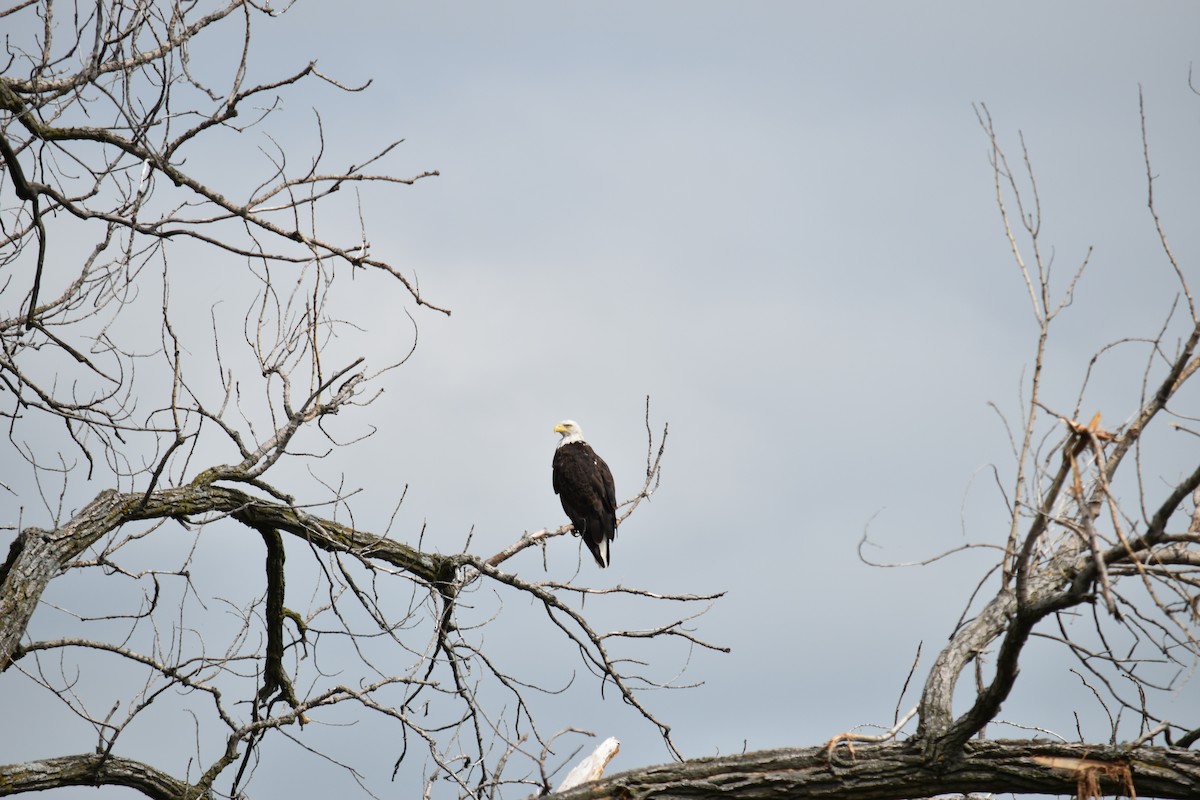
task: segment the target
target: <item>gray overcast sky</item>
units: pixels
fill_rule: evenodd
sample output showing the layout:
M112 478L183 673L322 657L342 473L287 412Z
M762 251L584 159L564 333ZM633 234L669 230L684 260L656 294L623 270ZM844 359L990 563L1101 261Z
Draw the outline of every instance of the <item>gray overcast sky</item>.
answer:
M363 414L380 432L339 465L364 494L359 516L381 528L402 485L410 487L391 534L405 540L426 524L425 545L455 551L474 527L473 550L489 554L526 532L565 521L549 483L554 421L574 417L612 468L623 497L637 489L645 460L644 400L651 396L653 425L671 424L661 491L622 528L606 573L584 562L582 580L664 591L730 592L699 624L702 637L734 648L728 656L696 654L683 678L704 686L649 698L689 756L819 742L860 723L888 723L919 641L926 642L921 677L993 556L971 555L920 570L873 570L858 559L856 546L868 522L880 561L916 560L969 541L1002 543L1008 528L1002 501L985 466L995 464L1007 489L1014 465L993 401L1013 421L1037 331L997 214L987 143L971 104L986 103L1010 156L1018 156L1022 131L1039 181L1047 241L1064 280L1092 246L1092 260L1051 353L1048 402L1071 411L1091 353L1117 337L1154 334L1176 293L1146 209L1137 92L1143 87L1159 208L1176 253L1199 289L1200 99L1188 89L1189 68L1200 55L1200 6L1190 2L1120 3L355 3L300 3L278 24L257 26L257 78L291 71L317 56L322 71L351 85L374 79L364 97L319 90L288 99L295 126L280 136L300 151L316 142L310 106L319 106L331 146L367 148L403 137L399 172L442 171L365 213L373 249L418 276L423 294L454 315L413 310L421 338L412 360L385 379L386 395ZM1102 737L1106 719L1054 649L1038 645L1002 717L1074 736L1073 710ZM560 706L550 729L574 724L627 742L612 771L668 759L650 728L615 702ZM380 366L409 348L412 329L396 298L364 283L357 303L379 350L365 354ZM1118 423L1134 409L1141 373L1133 357L1098 377L1082 406ZM557 539L551 574L570 574L577 540ZM1177 701L1200 711L1195 683L1182 687ZM1195 463L1196 444L1180 439L1178 460ZM540 577L541 562L531 555L514 570Z

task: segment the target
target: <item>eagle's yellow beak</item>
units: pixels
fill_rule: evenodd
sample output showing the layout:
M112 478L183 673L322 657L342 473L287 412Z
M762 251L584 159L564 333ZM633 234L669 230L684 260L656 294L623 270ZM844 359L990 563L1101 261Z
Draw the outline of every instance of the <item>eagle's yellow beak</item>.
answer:
M554 432L559 433L563 433L567 432L567 428L560 423L559 423L554 426Z

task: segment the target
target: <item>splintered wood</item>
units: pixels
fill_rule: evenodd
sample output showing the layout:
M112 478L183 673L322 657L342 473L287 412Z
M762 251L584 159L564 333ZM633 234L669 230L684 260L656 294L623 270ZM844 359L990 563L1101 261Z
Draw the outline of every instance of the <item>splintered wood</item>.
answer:
M596 748L594 752L574 767L555 791L561 792L574 787L600 778L603 774L605 767L619 751L620 743L615 737L609 737Z

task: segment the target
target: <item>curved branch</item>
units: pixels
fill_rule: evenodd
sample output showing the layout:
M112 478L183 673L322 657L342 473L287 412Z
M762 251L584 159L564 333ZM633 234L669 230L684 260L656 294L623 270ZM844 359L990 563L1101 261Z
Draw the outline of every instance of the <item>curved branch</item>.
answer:
M102 756L94 754L78 754L16 764L0 765L0 796L5 796L72 786L94 786L101 785L120 786L133 789L154 800L192 800L209 796L197 787L175 778L145 763L117 756Z
M46 586L66 564L107 533L127 523L147 520L225 514L257 530L272 528L299 536L316 548L332 552L349 552L361 558L376 559L408 572L429 584L437 581L453 558L422 552L395 541L307 513L290 505L264 500L232 487L193 484L157 491L147 499L142 492L103 491L64 525L54 530L25 528L14 541L7 561L0 569L0 673L7 669Z

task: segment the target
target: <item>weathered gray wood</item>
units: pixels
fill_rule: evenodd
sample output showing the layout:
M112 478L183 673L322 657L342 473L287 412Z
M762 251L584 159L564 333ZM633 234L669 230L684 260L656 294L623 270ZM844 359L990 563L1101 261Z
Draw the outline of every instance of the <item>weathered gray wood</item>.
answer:
M1095 777L1103 794L1128 796L1125 776L1131 779L1138 798L1171 798L1177 800L1200 797L1200 751L1155 747L1129 749L1015 740L969 741L961 759L943 769L932 769L915 741L856 747L852 753L842 744L831 758L826 747L761 751L732 756L700 759L630 771L551 796L555 800L698 800L710 798L737 798L741 800L783 800L787 798L827 800L908 800L949 793L1043 793L1075 796L1080 778Z
M826 747L761 751L637 769L550 796L554 800L704 800L708 798L739 798L743 800L780 800L806 798L821 800L906 800L947 793L1036 793L1076 795L1081 779L1095 778L1101 794L1128 796L1128 777L1137 797L1183 800L1200 796L1200 751L1155 747L1100 747L1029 741L971 741L959 762L944 770L929 769L919 748L910 743L858 746L852 753L842 745L831 758ZM82 754L0 767L0 796L71 785L121 785L157 800L196 799L197 789L149 766L129 759Z
M156 800L194 800L206 796L197 789L141 762L113 756L105 757L94 754L82 754L0 766L0 796L73 786L93 786L108 785L128 787Z

